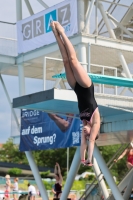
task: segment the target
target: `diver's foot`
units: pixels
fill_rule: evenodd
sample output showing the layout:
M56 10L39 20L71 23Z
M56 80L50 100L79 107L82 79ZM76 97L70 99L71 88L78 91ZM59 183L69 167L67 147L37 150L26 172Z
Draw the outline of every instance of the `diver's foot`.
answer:
M55 22L53 20L50 25L52 29L52 30L56 36L57 34L58 36L58 32L55 26Z
M84 162L85 166L91 166L89 167L93 166L93 162L92 164L91 162L87 160Z
M81 160L81 164L85 166L85 160Z
M59 22L55 21L54 20L55 27L60 34L64 33L64 28L61 26Z

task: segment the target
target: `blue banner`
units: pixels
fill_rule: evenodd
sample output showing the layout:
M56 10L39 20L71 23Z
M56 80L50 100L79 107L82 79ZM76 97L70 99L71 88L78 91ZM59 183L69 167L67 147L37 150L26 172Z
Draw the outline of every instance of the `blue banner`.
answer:
M72 114L66 114L66 116L54 114L49 114L41 111L33 110L22 110L21 113L21 128L20 132L21 136L20 143L20 151L40 150L49 149L60 148L64 148L74 146L79 146L80 144L81 139L82 123L80 119L73 117L77 117Z

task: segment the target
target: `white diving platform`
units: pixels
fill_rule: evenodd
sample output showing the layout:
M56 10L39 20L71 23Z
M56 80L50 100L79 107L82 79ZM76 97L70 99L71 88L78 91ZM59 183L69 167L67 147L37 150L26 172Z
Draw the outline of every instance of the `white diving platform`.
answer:
M133 137L133 125L132 120L133 122L133 114L132 112L133 106L132 104L133 98L127 97L122 97L114 95L106 95L96 94L96 97L101 117L101 132L99 140L97 141L97 145L101 146L114 144L125 143L130 142L130 141ZM79 111L78 110L77 98L76 95L73 90L51 89L49 90L23 96L16 98L13 99L13 108L26 109L31 109L44 111L50 113L58 113L62 114L67 115L67 113L72 113L78 115ZM126 109L122 109L122 104L124 107L124 101L125 103ZM109 102L109 98L111 103L107 105L106 103ZM119 106L118 103L118 99L119 101Z

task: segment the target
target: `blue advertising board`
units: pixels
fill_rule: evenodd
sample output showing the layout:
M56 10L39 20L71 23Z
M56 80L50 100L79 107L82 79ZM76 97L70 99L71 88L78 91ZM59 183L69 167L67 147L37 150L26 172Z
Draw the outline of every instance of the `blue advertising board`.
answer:
M50 114L41 111L33 110L22 110L21 113L21 126L20 133L21 137L20 142L20 151L42 150L46 149L63 148L75 146L79 146L80 144L81 139L82 123L80 119L76 118L73 117L76 117L72 114L61 115L49 113Z

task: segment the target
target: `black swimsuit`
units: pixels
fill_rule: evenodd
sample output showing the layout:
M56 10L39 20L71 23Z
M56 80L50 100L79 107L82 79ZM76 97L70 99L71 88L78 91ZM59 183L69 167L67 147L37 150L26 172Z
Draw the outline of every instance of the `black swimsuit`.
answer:
M55 187L56 195L55 195L57 199L58 197L58 196L61 192L62 194L62 187L59 183L55 183Z
M86 88L85 88L81 86L76 82L76 84L74 90L77 96L78 102L78 106L80 113L80 119L82 120L84 119L90 122L95 110L96 110L97 106L98 108L94 95L94 87L93 82L90 87Z

